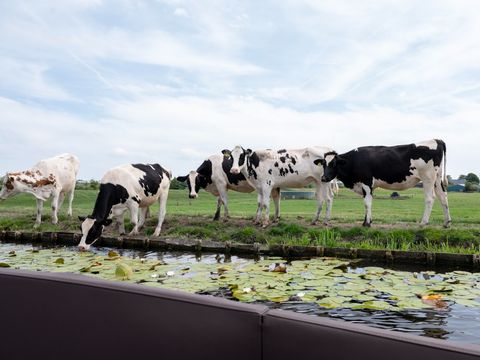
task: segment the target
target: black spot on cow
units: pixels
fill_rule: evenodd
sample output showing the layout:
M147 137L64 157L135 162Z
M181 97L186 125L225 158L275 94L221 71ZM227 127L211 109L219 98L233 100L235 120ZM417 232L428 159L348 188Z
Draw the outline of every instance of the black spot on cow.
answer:
M256 153L257 152L252 152L248 157L247 164L247 168L249 177L254 177L254 179L257 179L258 177L256 170L258 167L260 163L260 159Z
M286 174L284 169L283 168L279 168L279 175L281 176L285 176Z
M275 162L274 165L276 167L280 166L279 165L278 162Z
M96 220L101 222L107 219L113 206L119 204L124 203L129 199L129 195L125 187L121 185L117 184L105 183L107 184L100 184L100 190L99 190L91 217Z
M272 173L272 169L269 169L268 172L271 176Z
M232 167L233 163L233 158L231 157L229 158L225 158L222 162L222 168L224 172L227 177L229 183L231 184L238 185L240 181L246 180L245 176L241 173L237 174L233 174L229 171ZM210 182L211 180L211 174L210 176Z
M140 204L140 200L138 196L136 195L134 196L132 196L131 199L139 204Z
M284 156L282 156L279 158L282 163L285 163L286 159Z
M280 154L285 153L288 151L285 149L280 149L282 150L278 150L277 153Z
M295 157L291 157L291 161L293 165L295 165L297 161L296 161Z
M292 173L293 175L294 171L290 164L288 164L288 168L291 174Z
M153 196L157 194L160 184L164 176L170 177L169 173L163 168L158 164L132 164L132 166L140 170L146 174L143 177L139 179L139 183L144 191L145 196Z
M287 152L286 155L285 155L288 160L290 157L290 156Z

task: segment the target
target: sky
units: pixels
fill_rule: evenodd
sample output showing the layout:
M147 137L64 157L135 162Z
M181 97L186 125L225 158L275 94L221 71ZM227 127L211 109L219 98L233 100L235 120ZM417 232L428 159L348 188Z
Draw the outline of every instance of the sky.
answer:
M469 172L480 173L480 4L476 1L452 0L395 1L317 0L278 0L246 1L174 0L142 1L124 0L14 1L0 0L0 172L27 169L41 159L66 152L77 155L81 163L79 179L99 179L108 168L125 163L159 163L178 176L197 168L206 157L237 145L254 149L300 148L317 145L331 147L341 153L365 145L398 145L440 137L447 143L447 173L455 177Z

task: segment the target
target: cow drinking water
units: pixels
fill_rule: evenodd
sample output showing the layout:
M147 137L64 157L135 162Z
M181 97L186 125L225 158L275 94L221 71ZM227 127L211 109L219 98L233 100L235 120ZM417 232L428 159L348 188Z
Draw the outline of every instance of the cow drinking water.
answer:
M87 250L101 235L105 227L111 224L110 213L116 219L120 234L124 232L124 212L129 210L133 228L129 235L136 235L144 224L149 206L158 200L160 207L157 226L152 236L159 236L166 211L166 205L170 184L171 172L165 169L158 164L128 164L116 167L106 172L101 181L99 191L92 214L86 218L78 217L82 221L82 237L78 246L82 250Z
M58 210L62 204L66 195L68 195L68 209L67 216L72 217L72 205L77 176L79 168L79 161L77 157L73 155L65 153L51 158L45 159L40 161L29 170L16 172L7 172L3 181L3 186L0 195L0 199L4 200L20 193L30 193L36 198L37 208L37 214L35 223L35 227L40 226L43 207L44 202L52 197L52 223L57 225L58 219Z
M340 155L335 152L326 153L324 158L315 160L314 163L322 166L324 170L322 181L328 182L335 178L343 182L346 187L351 189L364 197L365 213L364 226L371 226L372 218L371 210L373 189L378 187L393 190L403 190L411 188L422 180L425 199L425 207L423 217L421 221L422 225L428 224L435 196L438 196L444 212L444 226L448 227L451 222L448 205L446 186L446 144L441 140L431 140L413 144L393 146L389 147L383 146L371 146L361 147Z

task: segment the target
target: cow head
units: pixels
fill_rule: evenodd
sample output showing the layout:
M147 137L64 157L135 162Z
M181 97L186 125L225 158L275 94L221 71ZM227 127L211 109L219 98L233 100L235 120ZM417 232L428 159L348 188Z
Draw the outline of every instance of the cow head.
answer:
M243 169L247 166L248 157L252 154L252 150L250 149L245 150L242 146L236 146L232 151L226 150L221 151L225 157L231 157L233 161L232 166L229 173L236 174L241 173Z
M1 188L0 195L0 200L4 200L20 192L17 182L16 183L14 176L7 172L3 179L2 190Z
M98 220L90 216L86 217L80 217L79 215L79 220L82 221L81 227L82 231L82 237L79 244L78 243L78 248L82 251L87 251L93 243L97 241L102 234L104 228L112 223L112 219Z
M335 152L329 152L324 154L324 158L320 159L314 160L314 164L321 166L323 166L324 173L321 179L323 183L324 182L329 182L336 178L339 172L346 164L346 160L339 155Z
M176 179L181 182L186 182L188 186L189 192L189 197L190 199L194 199L198 197L198 193L200 189L201 188L206 186L207 185L203 186L205 181L204 180L204 176L203 176L195 171L190 171L189 175L184 176L180 176Z

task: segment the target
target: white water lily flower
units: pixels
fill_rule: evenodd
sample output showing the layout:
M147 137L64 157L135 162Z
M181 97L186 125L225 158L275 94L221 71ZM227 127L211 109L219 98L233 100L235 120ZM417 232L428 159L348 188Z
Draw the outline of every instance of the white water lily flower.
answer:
M295 295L299 297L303 297L307 294L304 292L300 292Z
M247 287L248 288L243 288L243 293L249 293L253 290L251 288Z
M151 278L158 278L159 275L155 273L156 274L151 274Z
M174 276L175 272L173 271L167 271L166 274L168 276Z

